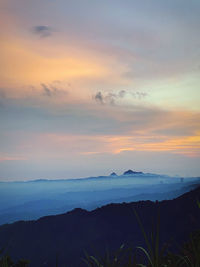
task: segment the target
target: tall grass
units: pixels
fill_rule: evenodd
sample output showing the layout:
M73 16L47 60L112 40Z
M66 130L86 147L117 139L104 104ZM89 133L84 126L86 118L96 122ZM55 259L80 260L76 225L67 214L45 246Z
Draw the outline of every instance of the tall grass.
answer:
M160 243L160 213L159 211L157 217L157 221L154 226L154 224L153 224L151 233L150 234L150 239L148 236L145 230L140 218L137 213L135 209L134 211L135 215L143 235L147 248L148 249L146 249L142 247L137 247L137 249L139 249L143 252L147 259L151 267L161 267L162 265L164 249L160 250L159 251ZM139 264L139 266L144 266L144 264Z
M0 259L0 267L28 267L29 265L29 261L22 259L21 259L15 263L13 261L9 255L2 255ZM3 250L0 251L0 252L3 252ZM0 253L0 255L1 254L3 253Z
M136 266L135 256L133 250L130 248L125 248L124 244L123 246L122 244L121 246L118 250L113 253L111 253L107 250L104 256L97 259L97 258L93 256L89 256L86 252L85 256L87 256L83 260L86 264L89 267L136 267L137 265Z
M85 253L85 258L82 259L86 266L91 267L156 267L200 267L200 230L195 232L196 233L191 233L189 240L184 244L181 250L179 255L167 251L165 247L160 248L160 212L158 211L156 220L152 226L152 230L149 234L146 232L142 222L136 210L134 210L134 214L142 232L146 246L146 248L139 246L134 249L125 247L124 244L116 251L113 253L109 253L108 249L103 257L96 257ZM3 248L0 251L0 267L29 267L29 261L22 259L15 264L9 256L5 254ZM143 257L138 257L138 250L143 254ZM56 258L56 267L59 267L58 260L58 255ZM200 202L198 199L197 204L200 209Z
M157 213L157 218L152 227L151 235L148 235L138 214L134 209L134 213L143 235L146 246L146 248L140 246L135 248L138 250L145 256L142 258L142 262L138 263L138 254L133 249L129 249L129 255L127 258L127 250L124 249L124 246L121 246L119 250L112 257L107 253L102 259L98 259L93 256L86 255L84 261L88 267L133 267L137 266L144 267L200 267L200 230L195 233L192 233L187 243L184 244L180 253L182 254L175 254L168 251L166 246L160 247L160 212ZM197 199L197 204L200 209L200 201ZM125 255L125 258L123 258L118 255Z

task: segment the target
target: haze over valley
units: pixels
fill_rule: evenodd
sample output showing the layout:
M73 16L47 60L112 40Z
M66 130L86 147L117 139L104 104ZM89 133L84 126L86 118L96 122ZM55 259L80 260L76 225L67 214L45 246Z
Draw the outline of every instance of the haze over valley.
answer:
M57 214L66 212L76 208L81 208L91 210L106 204L148 200L156 201L176 198L182 194L191 190L200 184L200 178L173 177L140 172L135 172L130 170L119 176L114 173L108 176L91 177L87 178L66 180L36 180L24 182L0 182L0 193L1 197L0 206L0 224L13 222L19 220L29 220L36 219L43 216Z

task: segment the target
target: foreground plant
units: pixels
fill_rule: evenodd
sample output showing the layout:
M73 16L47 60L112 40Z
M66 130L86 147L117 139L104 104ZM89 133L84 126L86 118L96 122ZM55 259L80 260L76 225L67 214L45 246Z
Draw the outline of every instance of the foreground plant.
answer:
M29 261L27 260L21 259L15 263L13 261L9 255L2 255L0 259L0 267L28 267L29 265ZM1 249L0 254L3 254L3 250L2 251Z
M82 260L86 263L86 265L89 267L136 267L137 265L135 261L134 253L133 253L132 249L128 248L129 249L124 248L124 245L123 245L113 254L109 253L109 251L106 252L105 256L98 259L96 257L92 256L89 256L86 252L86 258Z
M134 211L135 215L143 235L147 249L146 249L142 247L137 247L137 249L141 250L144 254L146 257L148 262L148 266L154 267L158 267L167 266L167 263L164 263L164 255L166 248L164 245L162 249L160 249L160 213L158 212L157 218L157 222L152 226L152 230L149 238L145 231L144 227L139 216L136 211L135 209ZM142 267L147 266L143 263L141 263L137 265Z

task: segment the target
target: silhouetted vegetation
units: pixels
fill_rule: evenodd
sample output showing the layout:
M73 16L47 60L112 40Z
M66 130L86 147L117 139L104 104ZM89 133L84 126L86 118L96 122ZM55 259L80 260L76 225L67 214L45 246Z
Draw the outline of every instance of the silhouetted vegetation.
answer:
M27 267L29 266L29 262L28 260L22 259L18 260L15 264L14 262L11 258L10 256L5 254L5 255L2 253L3 254L0 259L0 267ZM3 251L4 250L0 251L3 252Z
M4 225L0 227L0 246L9 242L8 248L5 252L12 256L12 259L2 251L0 261L0 267L25 267L29 266L27 261L18 259L22 257L30 259L30 267L48 266L49 267L115 267L133 267L137 266L160 267L200 267L200 229L200 220L199 203L200 187L174 200L153 203L149 201L133 203L113 204L108 205L90 212L80 209L76 209L68 213L60 215L44 217L36 221L23 222L23 221L8 225Z
M135 210L134 211L135 215L140 226L146 245L146 249L143 247L136 247L135 249L131 248L125 249L123 244L112 256L107 250L105 256L98 258L93 256L89 256L86 252L86 256L83 260L88 267L134 267L138 266L143 267L200 267L200 230L191 233L188 241L184 243L180 250L178 254L170 252L167 243L160 249L160 242L159 238L160 232L160 213L158 212L157 222L154 222L152 230L150 234L150 239L146 232L140 218ZM197 204L200 209L200 203L197 199ZM138 254L138 248L142 253L143 254Z
M170 252L167 245L163 246L160 250L159 241L159 218L155 227L156 231L150 233L150 240L149 240L141 221L136 212L135 213L143 234L146 244L147 249L141 247L131 248L127 248L123 245L115 253L111 254L107 251L103 257L98 257L90 256L86 253L85 257L83 260L88 267L134 267L138 266L143 267L200 267L200 230L195 232L191 233L188 241L183 244L178 253L174 253ZM138 248L141 252L143 253L138 253Z
M104 256L94 257L96 256L91 256L85 253L85 258L82 259L86 266L91 267L134 267L138 266L143 267L200 267L200 231L195 232L191 234L189 239L181 248L179 253L173 253L169 252L167 246L159 250L159 232L157 232L158 228L155 233L151 233L151 241L147 239L147 234L144 230L141 224L143 234L147 244L147 249L141 247L131 248L126 248L125 245L121 245L121 247L113 253L111 253L107 250ZM22 259L14 263L12 259L7 255L3 255L0 259L0 267L29 267L29 261ZM55 267L59 267L59 260L56 260ZM67 261L64 266L68 267Z
M84 261L88 267L134 267L138 266L143 267L200 267L200 231L192 234L190 238L184 245L177 254L170 252L166 249L166 251L161 250L157 253L157 247L154 243L155 247L151 247L149 251L141 247L140 246L141 253L138 252L137 249L131 249L121 248L113 254L106 253L103 257L98 257L90 256L86 254ZM155 250L156 254L151 254L150 250Z

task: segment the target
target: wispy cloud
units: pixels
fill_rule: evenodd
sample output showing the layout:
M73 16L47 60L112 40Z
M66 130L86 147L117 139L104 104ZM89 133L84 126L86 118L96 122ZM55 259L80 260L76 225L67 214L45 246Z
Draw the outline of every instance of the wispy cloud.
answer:
M100 91L95 94L94 99L97 103L102 104L115 105L117 101L119 101L126 97L126 96L130 98L131 97L134 99L141 100L145 98L148 94L144 92L137 91L133 92L130 92L126 90L119 90L121 91L113 92L104 92L104 93Z
M95 94L94 98L97 103L103 104L107 104L114 105L117 99L123 98L126 94L127 92L124 90L122 90L116 93L110 92L103 93L100 91Z
M68 92L67 90L59 89L56 85L55 87L55 83L53 84L48 85L44 83L41 83L42 91L44 96L51 97L53 97L57 95L62 94L62 95L65 94L65 95L69 93Z
M104 98L101 92L99 90L99 93L98 91L94 97L95 101L101 104L104 104Z
M121 99L122 98L126 95L127 92L125 90L120 90L122 91L119 91L118 95Z
M143 99L148 96L148 94L144 92L135 91L137 92L132 92L133 97L137 99Z
M49 97L53 95L51 94L55 92L51 92L53 91L48 87L47 86L47 85L42 83L41 86L42 86L44 95L49 96Z
M54 31L51 27L43 25L36 25L38 26L34 26L32 29L32 31L33 33L41 38L43 38L48 37L52 35Z

